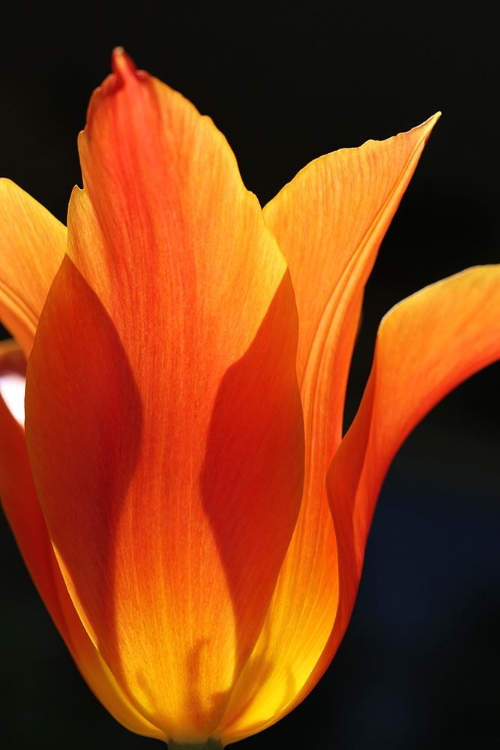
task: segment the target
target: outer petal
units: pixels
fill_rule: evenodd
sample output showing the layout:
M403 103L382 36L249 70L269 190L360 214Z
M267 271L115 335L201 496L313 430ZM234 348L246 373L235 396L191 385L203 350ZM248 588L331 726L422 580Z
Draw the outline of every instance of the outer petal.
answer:
M359 148L345 149L320 157L304 168L264 209L264 219L278 240L289 266L297 302L300 324L297 368L309 431L313 429L315 409L321 412L322 430L329 443L329 453L340 443L346 383L354 338L357 331L364 287L374 264L378 249L412 176L430 133L440 115L437 114L420 126L384 141L369 141ZM321 437L315 432L315 443Z
M297 329L295 301L284 259L264 224L257 200L243 188L233 155L217 129L178 94L140 71L118 50L114 61L115 71L90 101L88 126L79 140L85 189L73 195L69 215L69 255L51 289L40 323L28 371L26 423L29 449L39 495L72 599L101 655L140 712L176 741L203 739L215 731L239 671L257 640L295 524L301 497L303 473L303 422L295 369Z
M20 344L27 358L30 353L39 317L51 283L61 263L66 248L67 232L65 227L43 207L11 181L0 178L0 318Z
M378 248L412 175L437 116L417 128L382 142L370 141L360 148L342 150L317 159L300 172L264 210L265 220L275 234L289 264L299 312L299 337L298 368L305 423L306 447L306 466L304 499L297 527L278 584L262 636L225 719L224 738L232 741L273 723L295 706L312 687L309 679L329 637L336 617L338 597L337 545L327 496L325 479L331 459L340 442L346 382L365 284L374 263ZM255 683L259 685L258 695L252 694Z
M135 732L161 738L162 734L141 717L124 696L87 635L75 611L58 567L35 490L27 453L23 427L13 417L2 398L0 398L0 495L5 513L32 578L43 600L82 674L99 699L120 722ZM15 342L7 341L0 344L0 390L2 390L2 380L12 375L23 376L25 372L25 358Z
M372 371L357 415L332 463L328 481L332 512L339 545L340 606L335 628L318 668L320 673L331 660L350 618L360 578L367 536L379 490L391 461L405 438L432 407L461 382L500 357L500 265L473 268L428 287L400 303L390 311L382 321L378 335Z

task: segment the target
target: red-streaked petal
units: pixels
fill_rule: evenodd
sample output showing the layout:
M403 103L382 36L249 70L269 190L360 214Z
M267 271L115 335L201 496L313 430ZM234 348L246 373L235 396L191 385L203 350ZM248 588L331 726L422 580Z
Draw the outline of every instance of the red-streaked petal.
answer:
M325 479L331 459L340 442L346 381L359 319L365 283L371 270L381 241L405 191L437 116L417 128L382 142L370 141L358 149L345 149L317 159L302 170L264 210L265 221L274 233L289 264L299 312L299 340L298 369L304 413L306 442L306 468L304 498L298 523L260 640L232 701L232 708L224 719L229 723L223 738L233 741L275 722L301 700L310 688L309 679L330 635L335 620L338 600L337 547L326 490ZM257 695L253 685L260 685Z
M35 200L9 180L0 179L0 319L20 344L27 358L30 353L39 317L51 283L60 265L66 249L67 231L63 225Z
M2 398L0 398L0 495L3 508L33 581L83 676L100 701L104 704L116 719L133 731L144 735L166 739L162 733L141 717L125 697L91 642L76 613L59 570L35 490L27 453L23 428L10 412ZM14 374L20 377L25 373L25 359L16 342L6 341L0 343L0 385L3 378Z
M409 433L430 410L455 387L476 372L500 358L500 265L472 268L428 287L398 304L383 318L378 335L372 371L357 415L332 463L328 483L332 512L339 545L339 574L340 580L339 613L331 639L318 666L316 680L328 665L349 622L359 582L368 532L380 488L393 457Z
M303 418L295 370L297 329L295 299L284 259L263 221L257 200L243 188L232 152L216 128L177 93L134 68L122 52L115 53L115 71L91 100L88 126L79 140L85 189L72 195L69 216L69 259L64 262L47 299L28 370L26 427L36 484L65 579L78 612L113 674L142 714L177 741L205 739L217 725L239 671L255 644L292 534L300 504L303 473Z

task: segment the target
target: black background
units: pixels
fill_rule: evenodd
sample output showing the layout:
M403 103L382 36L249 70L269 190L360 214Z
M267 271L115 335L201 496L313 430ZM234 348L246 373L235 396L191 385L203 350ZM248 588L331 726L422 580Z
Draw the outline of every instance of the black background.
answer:
M245 183L264 203L309 160L325 152L409 129L440 109L443 113L387 237L370 284L348 397L347 420L351 419L369 368L375 332L381 316L400 299L427 284L474 264L499 261L498 192L498 25L494 1L460 5L449 0L418 4L405 2L346 3L312 2L138 3L129 9L108 3L25 6L3 6L0 29L0 173L17 182L64 221L71 187L81 183L75 137L83 126L89 95L108 73L112 47L122 44L139 65L184 93L224 131L236 154ZM305 702L278 725L239 744L242 750L288 746L350 750L405 750L495 746L500 738L499 715L500 445L499 366L495 364L456 390L414 432L394 463L384 487L370 537L362 585L350 629L328 673ZM153 741L131 735L112 720L81 681L28 578L4 521L0 543L2 617L0 621L0 742L7 750L27 747L127 749L153 747Z

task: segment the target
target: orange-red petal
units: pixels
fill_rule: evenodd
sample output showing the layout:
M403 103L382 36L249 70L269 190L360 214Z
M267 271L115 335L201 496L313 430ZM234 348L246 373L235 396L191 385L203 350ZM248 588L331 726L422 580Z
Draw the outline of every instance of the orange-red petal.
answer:
M368 532L379 491L389 465L404 439L433 406L461 382L500 357L500 265L473 268L425 288L397 305L383 318L378 335L372 371L357 415L332 463L328 481L331 506L339 547L339 614L329 643L318 666L318 673L325 669L335 651L349 621L359 582Z
M0 319L20 344L26 357L30 354L39 317L51 283L60 265L66 249L67 229L43 207L20 188L9 180L0 179Z
M180 95L144 73L136 71L122 51L115 52L113 73L91 99L87 126L79 141L85 190L73 193L69 214L69 254L53 284L43 312L28 369L26 427L36 485L68 589L91 638L117 680L142 714L176 741L205 739L217 726L234 683L259 634L299 511L303 473L303 424L295 367L297 332L295 300L284 260L262 217L257 200L243 188L232 152L218 130Z
M437 116L418 127L382 142L370 141L359 148L342 150L319 158L304 168L264 209L264 217L277 239L289 265L299 313L298 369L305 422L306 460L304 497L298 524L280 576L263 632L225 718L224 738L232 741L273 723L295 706L313 686L309 679L329 637L336 617L338 598L337 547L326 490L326 476L331 459L340 442L346 382L366 281L372 268L379 246L412 175ZM257 695L253 685L259 685Z
M4 400L0 397L0 495L3 508L33 581L82 674L98 698L118 721L134 732L164 739L162 733L143 719L125 697L90 640L76 613L59 570L35 490L27 453L24 430L8 409ZM26 363L23 354L15 342L6 341L0 343L0 380L11 375L24 376Z

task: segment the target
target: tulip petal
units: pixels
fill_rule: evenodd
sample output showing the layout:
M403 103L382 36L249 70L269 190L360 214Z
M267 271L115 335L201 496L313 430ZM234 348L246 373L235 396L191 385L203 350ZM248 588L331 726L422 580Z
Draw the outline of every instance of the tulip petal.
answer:
M289 265L299 313L298 371L305 422L306 452L304 497L298 524L281 573L267 622L258 645L239 686L225 719L224 740L234 741L273 723L295 706L311 689L309 678L331 632L336 616L338 597L337 547L328 500L325 480L330 462L340 442L347 375L358 325L365 283L373 266L380 243L397 208L436 120L435 116L419 127L382 142L370 141L357 149L346 149L319 158L304 168L264 209L264 217L277 239ZM252 694L254 684L259 684L258 695Z
M39 317L51 283L60 265L66 249L67 229L44 208L16 185L7 179L0 179L0 319L20 344L27 358L30 353Z
M317 669L319 676L332 658L349 622L360 578L368 532L380 488L392 459L407 436L427 413L456 386L481 369L500 358L500 265L472 268L428 287L399 303L384 317L379 330L372 369L359 410L332 463L328 481L328 489L339 548L339 612L334 630Z
M263 210L265 220L277 239L289 266L297 302L300 323L297 367L306 417L311 423L314 419L315 394L323 412L324 431L328 436L330 457L340 442L346 384L353 343L357 330L364 287L374 264L378 249L412 176L427 140L438 118L437 114L418 127L383 141L369 141L359 148L343 149L318 158L305 167ZM324 408L324 396L329 397L328 406Z
M76 613L59 570L35 490L27 453L24 430L17 419L11 413L4 400L0 397L0 495L3 508L34 583L85 680L101 702L118 721L134 732L153 737L164 738L161 732L144 720L124 696L90 640ZM25 374L26 361L18 345L12 341L2 341L0 345L0 392L2 388L2 380L14 375L20 378Z
M87 126L79 141L85 190L73 193L69 214L69 254L51 287L28 368L26 422L28 444L39 497L72 600L99 652L140 713L178 742L206 739L217 726L238 673L258 637L297 518L303 481L303 422L296 372L297 318L294 295L285 261L263 220L258 202L242 185L232 151L214 126L177 93L134 68L122 51L115 52L113 73L91 100Z

